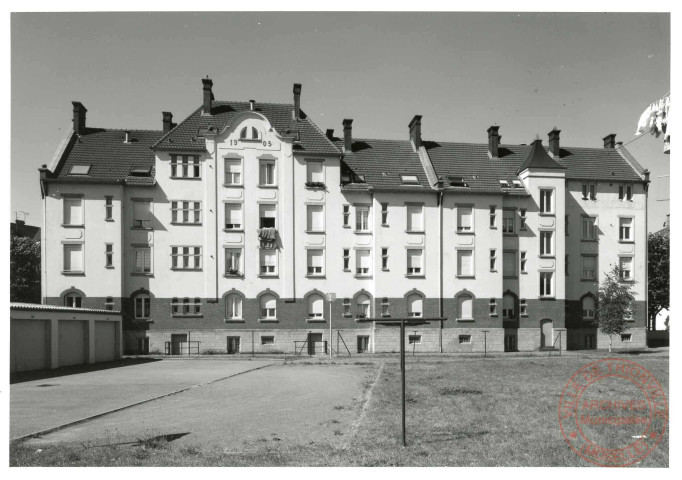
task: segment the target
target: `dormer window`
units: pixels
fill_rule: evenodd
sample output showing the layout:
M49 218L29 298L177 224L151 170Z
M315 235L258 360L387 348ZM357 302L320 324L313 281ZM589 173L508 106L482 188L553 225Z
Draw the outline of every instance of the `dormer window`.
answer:
M401 180L403 184L412 185L417 185L419 184L418 179L416 175L403 174L402 176L401 174Z
M151 167L132 167L130 171L130 175L134 176L147 177L151 175Z
M91 165L74 165L70 167L69 174L71 175L88 175L91 167Z
M512 180L513 187L516 188L523 188L523 186L520 180Z

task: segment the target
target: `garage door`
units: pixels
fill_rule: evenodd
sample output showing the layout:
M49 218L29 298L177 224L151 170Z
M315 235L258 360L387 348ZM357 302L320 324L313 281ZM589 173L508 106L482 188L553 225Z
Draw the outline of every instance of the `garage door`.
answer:
M50 358L50 344L49 340L50 336L50 322L47 320L25 320L11 319L10 372L19 372L49 368Z
M116 360L116 330L117 323L110 321L95 321L95 361L98 362Z
M59 367L86 363L87 343L86 329L87 321L69 320L59 320Z

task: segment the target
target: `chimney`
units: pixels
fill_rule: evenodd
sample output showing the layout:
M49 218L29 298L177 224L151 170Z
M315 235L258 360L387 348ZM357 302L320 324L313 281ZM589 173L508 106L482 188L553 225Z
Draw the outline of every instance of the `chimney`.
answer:
M24 232L25 220L21 220L17 219L15 221L15 234L18 236L23 236Z
M255 106L256 102L255 100L249 100L250 111L251 110L255 110Z
M611 149L615 148L615 142L616 134L609 134L603 138L604 144L604 148L607 149Z
M560 158L560 131L555 126L552 131L550 131L548 135L549 137L549 150L551 154L554 158Z
M333 141L334 139L334 129L327 129L326 132L326 136L328 140Z
M212 90L213 83L211 79L207 77L208 78L202 79L203 87L203 115L211 115L212 102L214 98Z
M131 133L130 130L126 130L125 133L124 143L130 143L131 139L130 134Z
M344 119L342 123L344 128L344 152L348 153L352 153L352 125L353 119Z
M172 121L173 116L171 112L162 112L163 124L163 132L164 134L168 132L172 129L173 126Z
M415 151L418 151L422 144L421 131L421 115L415 115L409 124L409 130L410 140L412 144Z
M78 135L83 135L85 131L86 125L86 114L87 110L81 103L77 101L73 101L73 128L74 132Z
M498 133L499 126L492 126L487 130L488 134L488 153L491 158L499 158L499 151L500 137Z
M294 101L294 118L299 120L300 116L300 98L302 86L302 84L296 83L295 83L293 87Z

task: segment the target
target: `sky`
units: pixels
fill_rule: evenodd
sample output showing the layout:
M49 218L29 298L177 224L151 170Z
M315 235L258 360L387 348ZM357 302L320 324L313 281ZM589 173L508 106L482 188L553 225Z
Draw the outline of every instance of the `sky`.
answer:
M538 134L547 145L547 133L555 126L560 129L562 146L603 147L602 137L615 132L634 156L651 173L649 231L661 229L670 205L665 177L669 175L670 156L663 153L662 137L634 136L639 117L646 107L670 91L670 15L666 13L419 13L312 13L300 12L278 13L12 13L11 18L11 221L17 212L27 212L26 223L41 226L42 220L38 167L49 163L71 123L72 100L86 105L88 126L127 129L162 129L161 111L171 111L177 123L194 111L202 102L201 78L210 76L216 99L292 102L292 83L302 83L302 108L323 131L329 127L340 131L343 118L354 118L353 135L359 138L408 139L408 122L417 114L423 115L421 132L426 140L486 143L488 126L499 125L504 144L530 143Z

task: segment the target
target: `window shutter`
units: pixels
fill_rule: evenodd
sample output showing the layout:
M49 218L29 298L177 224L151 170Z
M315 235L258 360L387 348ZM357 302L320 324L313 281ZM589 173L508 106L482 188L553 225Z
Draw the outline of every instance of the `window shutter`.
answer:
M415 230L419 231L423 229L422 214L422 206L407 206L407 230Z
M408 250L408 254L407 258L408 268L421 268L422 264L422 252L414 250Z
M471 230L472 224L472 207L458 207L458 225L460 229L467 230Z

